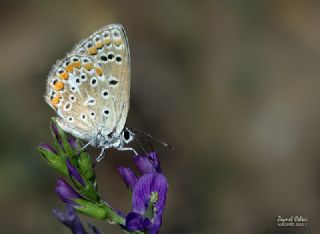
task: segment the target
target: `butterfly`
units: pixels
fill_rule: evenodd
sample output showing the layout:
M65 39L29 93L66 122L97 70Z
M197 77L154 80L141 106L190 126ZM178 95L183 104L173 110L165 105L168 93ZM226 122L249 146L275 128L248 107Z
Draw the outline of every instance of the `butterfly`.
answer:
M119 24L111 24L103 27L75 46L73 50L55 64L49 74L46 87L45 101L56 111L58 116L56 119L57 124L65 131L84 141L88 142L84 148L90 145L102 149L100 154L97 158L97 162L103 158L105 149L111 148L115 148L119 150L131 150L138 154L132 147L124 147L134 139L134 132L125 126L129 108L130 94L131 71L129 45L123 26Z

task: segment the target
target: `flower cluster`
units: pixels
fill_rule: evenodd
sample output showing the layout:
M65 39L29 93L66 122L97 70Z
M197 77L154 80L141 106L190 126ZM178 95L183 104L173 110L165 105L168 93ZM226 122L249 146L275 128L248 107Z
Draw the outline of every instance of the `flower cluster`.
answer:
M57 180L55 191L60 198L67 206L67 211L64 213L57 209L52 210L60 221L72 230L76 234L87 233L84 228L75 212L76 211L87 216L98 219L107 220L118 225L127 233L143 233L154 234L158 233L162 222L162 217L165 205L168 186L167 180L161 171L160 165L156 153L152 152L143 156L134 156L133 159L141 175L137 176L130 168L119 167L118 171L129 191L130 198L132 203L132 210L129 214L125 215L121 212L113 208L105 201L99 195L92 161L87 152L81 152L81 142L72 137L66 135L56 124L54 120L51 123L51 130L53 138L53 147L45 143L39 145L39 151L48 164L60 172L69 179L73 186L64 179L61 178ZM89 225L90 233L100 233L93 225Z
M125 183L132 194L132 211L126 217L126 224L125 229L128 231L142 231L151 234L158 233L162 222L162 216L165 204L168 185L166 178L162 175L159 162L155 153L153 152L145 156L136 156L133 158L136 165L142 175L138 178L130 168L119 167L118 170Z

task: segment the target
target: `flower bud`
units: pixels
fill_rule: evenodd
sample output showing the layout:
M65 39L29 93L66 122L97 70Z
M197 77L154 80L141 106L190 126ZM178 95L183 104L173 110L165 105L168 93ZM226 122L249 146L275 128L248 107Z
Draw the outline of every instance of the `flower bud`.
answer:
M68 175L67 166L66 168L65 158L62 156L58 155L56 151L49 145L45 143L43 143L39 145L38 149L40 152L42 156L50 166L56 169L65 175Z

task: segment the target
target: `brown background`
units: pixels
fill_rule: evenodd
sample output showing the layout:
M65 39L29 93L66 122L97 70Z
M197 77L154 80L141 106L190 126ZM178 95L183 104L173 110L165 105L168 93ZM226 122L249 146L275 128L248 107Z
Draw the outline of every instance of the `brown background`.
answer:
M200 1L183 0L141 1L88 1L48 1L35 0L31 1L1 1L0 16L0 49L1 53L0 74L0 138L1 142L0 155L0 233L69 233L51 214L52 207L63 207L53 191L58 174L46 165L35 149L39 142L50 141L49 120L55 114L44 101L45 82L52 65L79 41L103 25L118 22L125 26L129 39L132 59L132 81L131 106L127 125L145 130L175 145L175 151L170 151L154 144L159 153L164 173L171 184L161 233L235 233L239 234L274 233L319 233L320 167L320 110L319 106L320 68L320 5L314 1L256 1L252 0ZM130 208L126 189L116 171L117 165L129 165L131 153L110 151L106 159L98 165L97 173L100 190L104 198L116 207L128 212ZM308 228L276 228L277 215L286 216L299 215L309 218ZM110 225L103 221L92 221L105 233L121 233L118 227ZM99 151L91 149L92 157L96 156Z

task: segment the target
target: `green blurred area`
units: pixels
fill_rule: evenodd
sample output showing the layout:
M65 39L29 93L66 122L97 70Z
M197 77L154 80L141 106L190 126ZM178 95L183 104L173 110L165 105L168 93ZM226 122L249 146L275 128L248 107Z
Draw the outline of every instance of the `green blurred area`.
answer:
M117 22L123 24L127 32L131 49L132 71L131 106L128 118L128 126L142 129L174 145L175 151L167 150L153 143L159 154L163 170L170 183L167 205L161 233L209 234L214 233L260 234L269 233L319 233L320 170L320 110L319 106L320 68L320 4L316 1L255 1L251 0L201 1L164 0L160 1L104 1L100 0L48 1L33 0L29 1L2 1L0 12L0 49L2 56L0 67L0 145L0 183L1 233L69 233L50 212L53 207L63 207L54 193L55 182L59 175L45 164L36 150L37 143L50 141L49 118L55 115L43 99L47 75L55 61L63 57L76 43L104 25ZM128 212L130 205L125 187L116 171L117 165L132 165L129 152L109 151L107 156L97 167L98 184L103 197L116 207ZM308 228L276 228L276 220L279 215L309 217ZM106 233L122 233L119 228L102 221L90 221ZM100 150L91 149L92 157L96 156Z

